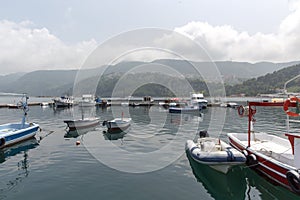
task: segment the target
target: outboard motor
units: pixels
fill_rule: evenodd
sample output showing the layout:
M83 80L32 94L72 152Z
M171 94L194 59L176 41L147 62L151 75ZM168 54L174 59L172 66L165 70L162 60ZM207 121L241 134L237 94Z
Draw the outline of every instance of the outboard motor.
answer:
M209 135L207 131L205 130L201 131L199 133L200 138L209 137Z
M103 121L102 126L107 126L105 125L109 122L106 121Z

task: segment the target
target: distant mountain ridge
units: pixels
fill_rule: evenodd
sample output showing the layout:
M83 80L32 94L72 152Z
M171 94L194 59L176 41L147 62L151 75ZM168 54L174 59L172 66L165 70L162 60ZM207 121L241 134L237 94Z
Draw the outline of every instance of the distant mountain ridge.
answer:
M25 74L19 73L0 76L0 92L17 93L27 93L34 96L59 96L67 93L71 93L78 70L41 70L30 72ZM112 66L103 66L98 68L81 70L80 75L85 79L90 79L105 69L104 76L107 76L111 74L116 74L120 75L131 70L136 67L142 65L146 65L147 67L151 67L151 65L163 65L168 66L179 72L181 74L191 76L199 77L198 71L206 70L204 71L207 72L211 70L212 63L206 62L191 62L180 60L161 59L163 60L156 60L152 62L140 62L136 61L126 62L122 62ZM265 62L255 63L224 61L218 61L214 63L218 68L225 81L226 82L235 83L239 83L244 80L261 76L281 69L285 67L297 64L299 61L284 63L277 63ZM86 81L87 85L90 81Z

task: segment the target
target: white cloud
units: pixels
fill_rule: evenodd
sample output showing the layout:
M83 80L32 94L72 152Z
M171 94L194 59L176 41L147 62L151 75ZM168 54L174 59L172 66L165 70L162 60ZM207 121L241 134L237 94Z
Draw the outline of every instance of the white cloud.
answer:
M208 53L213 60L231 60L256 62L259 61L276 61L274 62L285 61L300 60L299 48L300 44L300 1L292 1L290 4L291 13L279 24L277 33L268 34L258 33L250 35L246 32L240 32L228 25L217 26L213 26L205 22L191 22L181 27L175 28L175 31L187 35L202 46Z
M91 51L95 49L97 45L96 40L84 41L71 45L66 44L54 35L50 33L47 28L33 28L33 23L30 21L23 21L19 23L11 22L13 21L2 20L0 23L0 61L1 73L5 74L13 72L24 71L31 71L41 69L54 69L77 68L82 64Z
M151 29L139 30L135 30L128 34L126 32L112 38L100 45L99 54L95 54L90 66L98 66L116 60L136 60L148 61L163 58L179 58L182 56L191 60L208 60L206 53L214 60L223 60L246 61L254 62L263 61L283 62L287 61L300 60L299 48L300 44L300 1L296 0L289 1L290 14L278 24L278 28L276 32L267 34L258 32L254 34L250 34L245 31L240 31L229 25L214 26L206 22L194 21L173 30L188 37L179 36L173 32L167 30L155 31L151 32ZM65 43L56 36L51 33L47 28L36 28L33 22L29 21L23 21L19 23L6 20L1 20L0 25L0 65L1 69L0 74L4 74L21 71L31 71L41 69L56 69L79 68L90 54L97 46L97 42L93 39L89 41L83 41L70 45ZM64 16L70 26L76 22L72 20L73 7L68 7L65 12ZM201 50L191 41L187 37L195 41L203 47L205 51ZM116 59L124 54L120 59Z

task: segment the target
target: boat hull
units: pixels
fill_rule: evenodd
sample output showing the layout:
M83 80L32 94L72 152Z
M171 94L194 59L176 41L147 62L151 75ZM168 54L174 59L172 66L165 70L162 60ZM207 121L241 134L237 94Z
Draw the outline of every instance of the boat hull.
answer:
M78 120L64 120L64 123L66 123L70 131L81 129L83 129L93 127L99 125L100 121L100 119L98 118L86 118L88 119Z
M194 160L199 163L208 165L216 170L226 174L228 171L232 166L244 164L246 161L246 157L240 152L235 149L234 149L224 142L220 140L218 145L217 146L215 142L212 142L218 138L205 138L205 140L201 139L199 139L205 142L201 143L202 145L194 143L191 139L186 142L186 149L187 151Z
M73 105L73 103L71 102L63 102L58 100L54 100L54 105L57 107L72 107Z
M247 161L247 165L248 165L254 170L258 172L266 177L274 183L282 186L294 192L295 192L292 188L292 187L288 180L287 176L288 172L293 171L297 172L297 169L291 165L290 164L281 162L271 157L259 152L251 147L247 147L246 139L243 143L242 140L238 138L244 137L242 135L246 136L247 134L234 133L230 133L228 134L230 145L237 149L241 151L244 151L248 158ZM284 154L279 155L284 157Z
M126 130L130 127L131 119L131 118L122 119L120 118L116 118L116 119L109 121L103 123L105 124L107 128L109 133L118 133L122 132Z
M36 133L39 128L39 125L34 123L25 123L24 127L22 127L22 124L18 123L14 123L16 124L8 124L0 125L0 148L4 148L15 144L29 139L34 137Z

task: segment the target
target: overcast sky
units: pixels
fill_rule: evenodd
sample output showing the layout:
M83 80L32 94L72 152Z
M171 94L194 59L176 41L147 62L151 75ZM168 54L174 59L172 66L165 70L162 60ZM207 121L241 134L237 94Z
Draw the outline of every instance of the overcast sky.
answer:
M108 1L94 0L81 1L77 0L29 0L23 1L11 0L9 1L0 1L0 74L6 74L16 72L26 72L41 69L63 69L78 68L95 48L116 35L139 28L152 27L173 30L184 35L201 44L213 60L228 60L253 62L266 61L278 62L300 60L300 4L298 0L249 0L245 1L237 0L147 0L112 0Z

